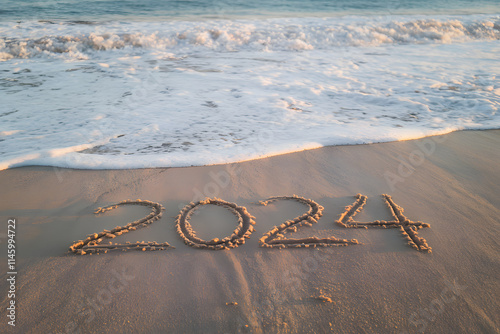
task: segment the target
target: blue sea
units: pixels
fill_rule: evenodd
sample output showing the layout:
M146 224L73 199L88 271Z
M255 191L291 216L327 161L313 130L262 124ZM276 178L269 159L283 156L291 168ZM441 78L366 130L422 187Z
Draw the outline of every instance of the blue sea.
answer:
M134 1L86 0L2 0L0 10L0 169L31 165L95 169L139 168L202 165L241 161L329 145L358 144L412 139L464 129L483 129L500 128L500 4L499 0L463 1L370 0L338 1L314 0L245 1L213 0L170 1L152 0Z

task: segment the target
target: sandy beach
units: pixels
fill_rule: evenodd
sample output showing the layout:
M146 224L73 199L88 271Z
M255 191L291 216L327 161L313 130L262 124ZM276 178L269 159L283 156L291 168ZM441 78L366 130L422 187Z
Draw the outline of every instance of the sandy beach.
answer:
M500 130L458 132L416 140L377 144L328 147L233 164L198 167L124 170L74 170L49 167L24 167L0 171L0 203L2 256L0 291L1 333L460 333L500 333L500 258L498 242L500 209ZM227 250L198 249L185 245L176 230L176 216L186 204L206 199L216 197L246 208L255 220L255 230L243 245ZM165 209L161 218L150 225L112 239L113 243L144 241L168 242L172 247L157 251L110 251L106 254L76 255L68 251L70 245L90 234L123 226L145 216L151 211L149 207L128 205L97 215L94 210L128 199L139 199L160 203ZM325 208L319 222L285 234L285 238L332 237L360 242L343 247L275 249L259 247L259 239L274 227L307 212L307 206L294 200L281 200L264 206L257 203L271 196L290 196L294 194L312 200ZM429 253L412 249L398 229L376 227L362 228L345 228L335 223L348 205L354 204L356 193L367 196L366 206L353 218L361 223L393 219L381 195L388 193L410 221L430 224L417 232L433 250ZM204 205L189 220L198 237L205 240L222 239L232 234L238 221L231 212L220 206ZM8 325L9 287L7 261L7 223L10 218L16 221L15 327Z

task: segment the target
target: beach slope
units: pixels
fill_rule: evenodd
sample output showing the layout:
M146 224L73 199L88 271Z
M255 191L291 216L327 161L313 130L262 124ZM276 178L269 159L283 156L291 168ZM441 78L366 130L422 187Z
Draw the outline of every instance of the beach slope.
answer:
M417 333L498 333L500 329L499 243L500 191L500 130L457 132L442 136L409 141L364 145L328 147L234 164L199 167L131 170L73 170L48 167L25 167L0 171L0 206L2 233L6 233L8 218L16 219L16 327L9 326L6 309L10 302L6 255L2 255L0 289L1 333ZM245 244L230 250L213 251L186 246L176 231L175 217L183 206L206 197L217 197L244 207L256 218L255 230ZM149 208L129 205L98 215L94 214L95 209L128 199L143 199L159 203L166 208L162 218L148 226L115 238L111 242L165 241L175 247L160 251L111 251L106 254L78 256L68 252L69 245L87 235L127 224L148 214ZM305 205L293 200L283 200L263 206L257 202L272 196L290 196L294 194L313 200L325 208L318 223L286 234L285 238L328 237L360 241L344 247L276 249L259 247L258 239L273 228L308 211ZM348 205L354 204L356 193L367 196L366 206L353 219L362 222L394 220L381 194L389 194L410 221L430 224L417 232L433 250L429 253L412 249L397 228L345 228L335 223ZM199 237L206 240L228 237L236 227L237 219L223 207L205 205L191 217L191 224ZM7 254L6 237L2 234L2 254Z

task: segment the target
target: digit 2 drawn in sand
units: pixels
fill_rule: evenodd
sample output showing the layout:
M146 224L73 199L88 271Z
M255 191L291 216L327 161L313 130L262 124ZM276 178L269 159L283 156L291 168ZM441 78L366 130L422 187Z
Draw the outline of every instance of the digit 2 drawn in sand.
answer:
M289 231L296 232L301 225L312 226L313 223L317 223L321 217L324 208L313 200L312 200L294 195L292 196L287 196L271 197L263 201L258 202L262 205L267 205L270 203L280 200L294 200L309 206L309 210L304 214L293 219L294 220L289 220L276 227L276 226L264 235L259 241L261 247L275 248L296 247L311 247L346 246L359 243L356 239L349 240L332 237L324 238L310 237L298 239L290 238L285 238L284 234Z
M177 231L183 240L185 244L195 248L205 248L215 250L220 250L234 248L245 243L245 238L250 238L251 233L254 231L255 217L251 216L245 207L238 206L237 204L225 201L221 199L215 198L214 199L206 198L205 200L194 203L192 202L184 207L176 218L176 223ZM226 237L221 240L217 238L207 241L197 237L195 232L190 225L189 220L195 210L202 206L209 204L221 206L232 212L238 219L238 223L237 227L230 236Z
M411 221L403 215L404 209L396 204L395 204L390 195L384 194L382 196L387 204L392 215L396 219L392 221L377 220L372 222L358 222L353 219L356 214L362 211L364 205L366 204L367 196L359 194L355 195L356 201L351 205L346 207L346 209L335 223L347 228L366 228L370 227L395 228L399 228L409 245L420 251L432 252L432 248L427 243L425 239L418 236L417 230L421 228L430 227L430 225L419 221L415 222Z
M119 244L110 242L106 245L100 243L106 239L111 239L115 237L135 230L139 227L148 225L161 218L164 208L161 204L145 200L138 199L134 201L130 200L126 200L113 205L97 209L94 213L97 214L103 213L124 205L137 205L148 206L152 208L152 212L143 218L127 224L128 225L122 227L118 226L110 231L104 230L103 232L90 234L87 239L76 242L70 246L70 251L74 253L82 255L96 253L100 251L107 253L108 250L119 249L125 250L129 249L146 250L162 250L169 247L174 248L167 243L147 242L136 242L134 245L129 242L125 244Z

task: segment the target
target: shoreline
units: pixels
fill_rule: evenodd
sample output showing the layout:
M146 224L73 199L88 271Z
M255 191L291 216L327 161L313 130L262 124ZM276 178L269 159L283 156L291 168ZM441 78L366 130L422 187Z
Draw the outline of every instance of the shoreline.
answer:
M4 169L0 169L0 172L7 170L22 168L47 168L78 171L84 171L88 170L103 171L135 170L161 169L180 168L189 168L219 166L244 163L286 155L293 154L297 154L302 152L335 147L369 146L374 145L390 143L414 141L417 140L424 140L427 138L433 138L445 136L458 132L470 132L468 131L476 132L500 130L500 128L493 127L495 128L479 129L481 130L473 129L464 129L438 134L402 140L397 140L363 143L328 145L318 147L301 149L301 150L260 156L255 158L251 158L246 160L233 161L209 164L205 165L173 166L125 168L82 168L64 167L49 165L29 165L8 167Z
M414 140L374 144L330 146L237 163L205 166L120 170L83 170L35 166L14 168L0 171L0 182L3 187L0 203L1 219L14 218L18 221L17 325L12 329L5 320L0 323L1 332L26 333L46 332L131 333L188 332L229 333L374 332L378 333L469 332L495 333L499 331L499 302L493 297L499 293L498 217L500 213L499 174L496 167L500 164L500 130L468 130ZM245 208L256 218L255 230L245 243L229 250L202 250L187 246L176 232L175 217L186 204L206 198L217 197ZM167 242L176 248L153 252L144 251L111 252L107 254L78 256L67 253L71 244L89 234L111 229L144 217L149 210L128 205L101 215L93 215L96 209L128 199L139 199L160 203L166 209L159 221L111 240L119 242L152 241ZM271 196L289 196L293 194L310 199L324 207L321 219L310 227L301 227L286 238L331 237L359 240L359 245L302 249L271 249L259 247L258 240L273 228L308 211L303 204L286 200L262 206L255 204ZM421 221L431 226L419 230L418 235L427 241L432 250L430 254L411 249L396 228L345 228L334 223L358 193L368 196L366 204L354 220L364 222L393 219L380 195L389 193L411 221ZM231 235L236 225L236 217L222 207L204 206L191 217L191 226L204 241ZM3 262L0 289L7 291L6 266ZM9 300L5 294L0 299L4 315Z

